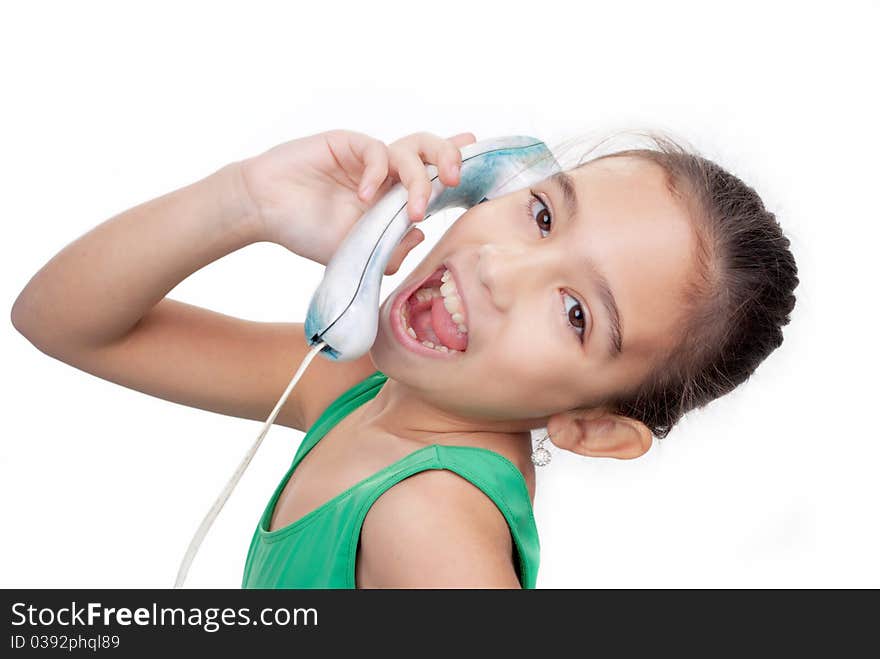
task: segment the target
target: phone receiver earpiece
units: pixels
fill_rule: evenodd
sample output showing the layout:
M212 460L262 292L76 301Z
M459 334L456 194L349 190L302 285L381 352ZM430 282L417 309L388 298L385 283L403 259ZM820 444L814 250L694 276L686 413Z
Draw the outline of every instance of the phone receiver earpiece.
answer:
M378 327L379 299L382 278L393 250L407 232L413 228L407 213L408 190L398 182L354 224L326 266L323 279L311 299L304 327L307 341L312 347L321 342L327 343L319 353L334 361L354 360L367 353L375 341ZM461 148L462 160L459 185L447 187L440 182L436 165L426 165L432 189L424 214L425 218L447 208L470 208L478 204L537 183L558 172L560 168L554 156L542 141L526 136L510 136L476 142Z

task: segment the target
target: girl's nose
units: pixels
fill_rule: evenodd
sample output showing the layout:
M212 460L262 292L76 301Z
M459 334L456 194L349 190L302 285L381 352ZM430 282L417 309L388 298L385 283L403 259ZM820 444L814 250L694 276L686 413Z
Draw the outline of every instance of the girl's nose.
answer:
M486 288L491 302L498 310L505 311L510 308L517 296L525 293L528 286L533 285L542 269L538 261L542 257L536 253L542 250L530 250L514 244L487 243L480 246L477 270L479 280Z

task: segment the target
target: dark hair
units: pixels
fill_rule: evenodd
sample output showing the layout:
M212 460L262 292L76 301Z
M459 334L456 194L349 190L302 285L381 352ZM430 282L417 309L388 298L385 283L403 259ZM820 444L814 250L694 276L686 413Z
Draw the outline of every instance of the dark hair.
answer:
M756 191L730 172L670 138L649 132L644 134L651 142L651 148L625 149L590 159L583 165L605 158L626 156L642 158L661 166L666 173L668 189L690 209L697 247L694 256L698 268L684 292L684 309L677 331L678 341L669 351L659 356L648 376L633 390L618 393L605 403L614 412L643 422L657 438L663 439L684 414L726 394L749 378L760 363L784 342L781 327L789 323L795 300L793 292L799 282L789 239L785 237L773 213L767 210Z

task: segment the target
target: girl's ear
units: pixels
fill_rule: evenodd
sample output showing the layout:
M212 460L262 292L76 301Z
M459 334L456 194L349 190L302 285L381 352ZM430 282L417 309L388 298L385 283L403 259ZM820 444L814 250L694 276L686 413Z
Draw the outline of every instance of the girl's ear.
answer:
M585 456L600 457L611 457L621 459L631 459L639 457L649 450L653 442L653 436L649 428L644 424L631 418L611 413L601 408L586 410L572 410L554 415L549 419L546 427L552 443L560 448Z

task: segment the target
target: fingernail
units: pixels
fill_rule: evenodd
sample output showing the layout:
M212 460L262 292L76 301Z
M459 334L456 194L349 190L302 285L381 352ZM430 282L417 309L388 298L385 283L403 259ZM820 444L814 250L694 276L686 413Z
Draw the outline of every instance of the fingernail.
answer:
M365 199L369 199L373 192L373 186L371 185L367 185L361 189L361 196Z

